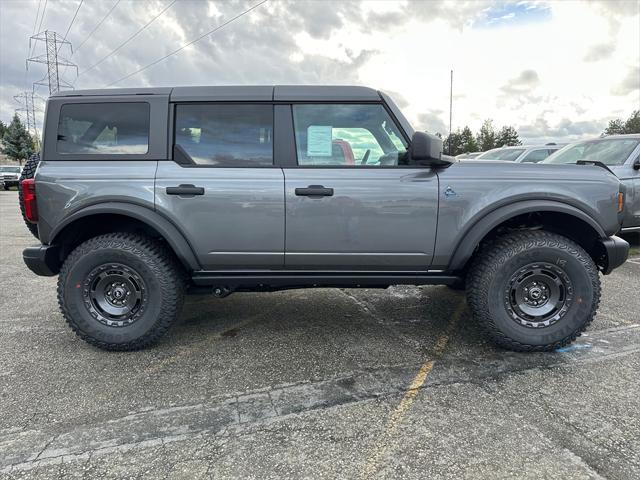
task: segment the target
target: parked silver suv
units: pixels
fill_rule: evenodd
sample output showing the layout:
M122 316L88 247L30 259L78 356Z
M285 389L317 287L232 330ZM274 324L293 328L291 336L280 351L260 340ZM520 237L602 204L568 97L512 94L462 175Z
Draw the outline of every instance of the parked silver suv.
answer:
M258 87L177 87L61 92L48 99L42 155L34 178L24 178L21 186L25 217L36 226L41 244L24 250L25 264L38 275L58 275L58 297L61 311L74 332L93 345L111 350L132 350L152 344L174 323L186 292L210 292L220 297L236 291L321 287L386 287L393 284L466 286L469 308L497 344L516 350L552 350L573 341L593 319L600 299L600 273L607 274L626 261L629 245L615 236L623 216L624 186L606 169L588 165L534 165L497 162L458 161L442 156L442 140L414 129L388 95L365 87L262 86ZM24 169L32 176L37 158Z
M1 185L4 190L7 190L11 187L17 187L22 168L19 166L6 165L2 165L0 168L0 179Z
M626 187L626 201L625 214L621 231L625 233L634 232L640 232L640 134L627 134L625 135L612 135L573 143L565 147L546 159L545 163L559 164L576 163L580 161L589 162L598 162L604 165L616 175Z
M547 145L527 146L511 146L496 148L487 151L474 158L477 160L492 160L509 161L517 163L537 163L543 160L561 148L561 145L553 144L545 144Z

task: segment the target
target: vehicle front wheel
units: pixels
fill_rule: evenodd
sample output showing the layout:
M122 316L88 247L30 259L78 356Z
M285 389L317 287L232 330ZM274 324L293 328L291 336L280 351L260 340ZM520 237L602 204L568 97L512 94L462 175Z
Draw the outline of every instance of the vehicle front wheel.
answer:
M467 298L472 313L497 344L505 348L517 351L551 351L568 344L579 336L594 318L600 299L600 282L598 270L592 259L582 247L565 237L545 231L520 231L500 237L480 251L472 263L467 280Z
M89 343L105 350L134 350L143 348L157 341L176 320L183 302L185 285L180 267L164 245L144 236L125 233L113 233L92 238L79 245L66 259L59 274L58 285L58 299L61 310L67 322L76 334Z

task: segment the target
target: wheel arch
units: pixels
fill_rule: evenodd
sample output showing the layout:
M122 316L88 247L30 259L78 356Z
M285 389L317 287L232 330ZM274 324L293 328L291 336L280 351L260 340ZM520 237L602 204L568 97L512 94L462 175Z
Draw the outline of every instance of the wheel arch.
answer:
M491 239L503 230L526 229L536 229L543 228L566 236L582 246L592 257L597 264L601 263L602 250L598 240L608 236L596 220L580 209L571 205L555 201L547 201L534 200L519 202L501 207L488 213L479 219L462 234L454 249L449 266L450 271L460 271L465 269L469 261L482 243Z
M73 248L85 240L96 235L118 231L141 231L147 234L164 240L187 271L195 271L201 268L191 246L185 237L175 225L158 213L146 207L134 204L121 202L107 202L86 207L70 215L52 230L49 236L51 245L60 245L60 261L62 262Z

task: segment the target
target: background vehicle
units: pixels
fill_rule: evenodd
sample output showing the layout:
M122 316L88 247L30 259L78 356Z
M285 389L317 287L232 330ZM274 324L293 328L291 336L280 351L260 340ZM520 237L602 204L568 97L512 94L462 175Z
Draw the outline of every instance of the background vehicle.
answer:
M546 144L548 145L530 146L517 146L503 147L490 150L476 157L477 160L493 160L508 161L518 163L537 163L543 160L562 147L556 144Z
M19 166L15 166L5 165L0 167L0 175L2 178L2 189L7 190L11 187L17 187L22 169L23 168Z
M623 223L622 232L640 232L640 134L627 134L625 135L614 135L573 143L564 147L545 160L544 163L575 163L580 160L600 162L608 167L621 181L626 187L626 205Z
M626 260L629 244L614 236L621 224L620 183L615 176L596 166L562 165L535 166L500 162L460 162L442 155L442 140L414 130L388 95L365 87L280 86L270 87L226 87L127 89L61 92L48 98L43 150L34 178L21 180L26 218L37 226L41 244L24 250L24 261L35 274L58 275L59 306L72 329L89 343L110 350L132 350L154 343L175 321L186 291L208 291L222 297L234 291L321 287L386 287L396 284L465 284L471 311L497 344L516 350L552 350L573 341L593 319L600 297L599 271L607 274Z
M477 157L483 153L481 152L469 152L461 154L460 154L455 157L456 158L460 160L463 159L472 159Z

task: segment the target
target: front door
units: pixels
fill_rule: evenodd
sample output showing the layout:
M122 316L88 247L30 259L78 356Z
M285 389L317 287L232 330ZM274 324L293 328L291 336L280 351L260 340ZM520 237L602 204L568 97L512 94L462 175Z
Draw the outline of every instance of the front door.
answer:
M172 221L184 233L205 270L282 268L284 263L284 182L282 169L274 166L273 143L273 104L213 104L178 104L175 108L175 132L174 161L162 161L158 163L155 188L156 209Z
M438 193L438 176L429 168L408 165L407 140L382 104L296 104L292 106L297 156L297 167L285 167L286 239L285 267L291 269L346 270L427 270L432 260L436 233Z

